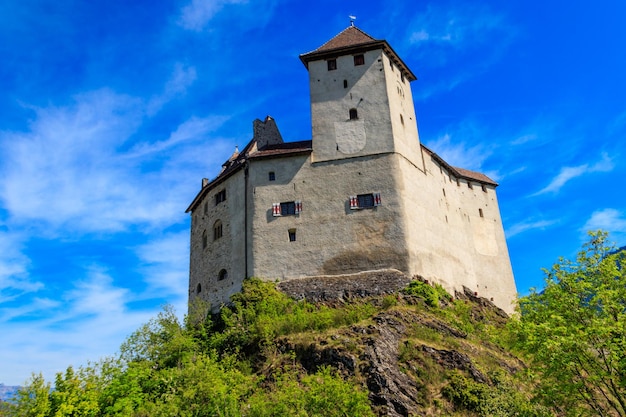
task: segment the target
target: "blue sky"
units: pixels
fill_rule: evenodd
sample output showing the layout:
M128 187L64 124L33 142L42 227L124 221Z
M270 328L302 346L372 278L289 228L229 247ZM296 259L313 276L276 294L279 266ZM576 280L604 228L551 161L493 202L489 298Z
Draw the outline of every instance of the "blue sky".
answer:
M386 39L420 79L412 84L421 140L451 164L486 173L499 182L498 195L518 290L522 295L543 283L542 267L549 267L561 256L572 257L585 239L585 230L603 228L618 245L626 245L626 194L620 184L626 173L622 156L626 151L626 32L623 24L626 8L624 2L432 1L347 1L195 0L150 1L7 0L0 3L0 334L0 383L21 385L35 370L52 379L55 372L115 353L122 340L169 302L183 315L187 296L189 216L183 212L201 186L201 177L213 178L234 149L250 141L253 119L274 116L286 141L311 139L308 78L298 55L313 50L349 25L349 15L357 15L356 25L375 38Z

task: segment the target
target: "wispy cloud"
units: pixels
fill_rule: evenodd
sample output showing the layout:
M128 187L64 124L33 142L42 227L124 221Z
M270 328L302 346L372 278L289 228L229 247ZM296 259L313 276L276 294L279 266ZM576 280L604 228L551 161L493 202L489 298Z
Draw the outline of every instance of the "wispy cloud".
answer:
M599 172L608 172L614 169L614 164L611 158L607 154L603 153L602 155L602 159L593 165L585 164L573 167L563 167L555 178L545 187L532 195L534 196L549 193L556 193L568 182L573 179L581 176L587 174Z
M3 359L3 373L10 375L23 375L24 379L32 372L43 372L46 379L53 380L54 373L63 371L65 366L72 365L77 366L116 352L120 343L133 330L156 314L156 310L145 311L128 309L128 304L133 301L132 294L128 289L113 285L113 281L103 268L93 265L84 280L78 280L69 288L59 294L59 300L41 299L35 298L31 302L12 309L0 309L0 322L4 332L12 336L4 339L0 347L0 355ZM36 311L38 317L46 317L39 320L30 320L28 315ZM11 321L15 316L21 319ZM69 364L67 358L72 358Z
M559 222L556 220L531 220L515 224L512 226L507 228L505 232L507 238L512 238L512 237L527 231L536 230L543 230Z
M415 44L422 43L435 43L448 45L457 48L463 48L469 44L474 45L483 43L490 39L490 34L494 31L503 29L503 17L490 11L486 7L476 6L474 3L455 7L441 4L429 5L424 13L420 13L417 19L411 24L412 32L409 37L410 42Z
M179 25L185 29L196 31L202 30L213 18L218 12L228 5L246 3L246 0L213 0L209 1L203 0L192 0L191 3L186 6L182 9L180 17L178 21Z
M189 234L188 229L178 233L172 233L165 235L159 239L155 239L136 248L135 250L142 266L139 269L145 281L149 285L147 290L142 293L142 297L154 297L165 290L173 299L172 303L179 309L184 308L187 300L189 243Z
M192 84L193 84L197 77L196 69L193 67L186 67L180 63L176 63L172 74L164 89L163 93L152 98L148 103L146 111L148 115L154 115L161 109L163 105L171 100L178 95L183 95Z
M443 134L433 141L428 141L427 146L440 156L451 165L468 169L477 170L481 170L485 161L489 158L493 151L486 146L481 140L484 136L483 130L473 122L465 122L456 126L452 126Z

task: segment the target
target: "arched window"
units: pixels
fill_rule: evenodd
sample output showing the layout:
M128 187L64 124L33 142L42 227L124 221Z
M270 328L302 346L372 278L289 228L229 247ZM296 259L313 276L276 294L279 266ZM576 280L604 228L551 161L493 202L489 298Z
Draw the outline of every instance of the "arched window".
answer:
M220 281L224 280L228 278L228 274L226 270L225 269L221 269L218 275L218 280Z
M350 120L354 120L358 119L358 115L357 110L356 108L353 108L349 110L349 116Z
M223 229L222 222L219 220L217 220L214 224L213 228L214 234L214 240L216 240L222 237L223 233Z
M207 238L207 232L208 231L204 230L202 236L202 246L204 250L207 246L208 241Z
M196 288L196 292L199 293L201 292L201 285L202 284L198 283Z

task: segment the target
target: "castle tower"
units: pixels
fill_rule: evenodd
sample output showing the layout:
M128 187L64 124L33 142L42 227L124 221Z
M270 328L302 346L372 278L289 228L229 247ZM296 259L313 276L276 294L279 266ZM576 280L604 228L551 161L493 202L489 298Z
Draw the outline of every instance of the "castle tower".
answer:
M316 50L299 56L309 71L313 147L312 162L334 160L386 153L399 153L416 165L419 161L420 145L412 96L409 82L416 80L415 76L385 40L375 39L356 27L351 25Z

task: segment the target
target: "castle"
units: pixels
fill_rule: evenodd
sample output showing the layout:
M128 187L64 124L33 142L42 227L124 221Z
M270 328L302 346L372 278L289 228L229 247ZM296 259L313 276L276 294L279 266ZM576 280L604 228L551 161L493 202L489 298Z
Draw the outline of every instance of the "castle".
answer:
M244 279L252 276L270 280L283 280L324 275L336 275L391 268L441 284L452 293L464 286L489 299L505 311L512 312L516 290L498 205L495 182L483 174L451 166L435 153L420 143L410 83L417 78L385 40L376 40L352 24L316 50L299 56L309 73L312 126L312 140L285 143L272 117L253 121L253 138L240 152L236 151L223 165L220 174L211 181L203 179L201 189L187 209L191 214L191 229L189 298L202 297L216 310L240 289Z

